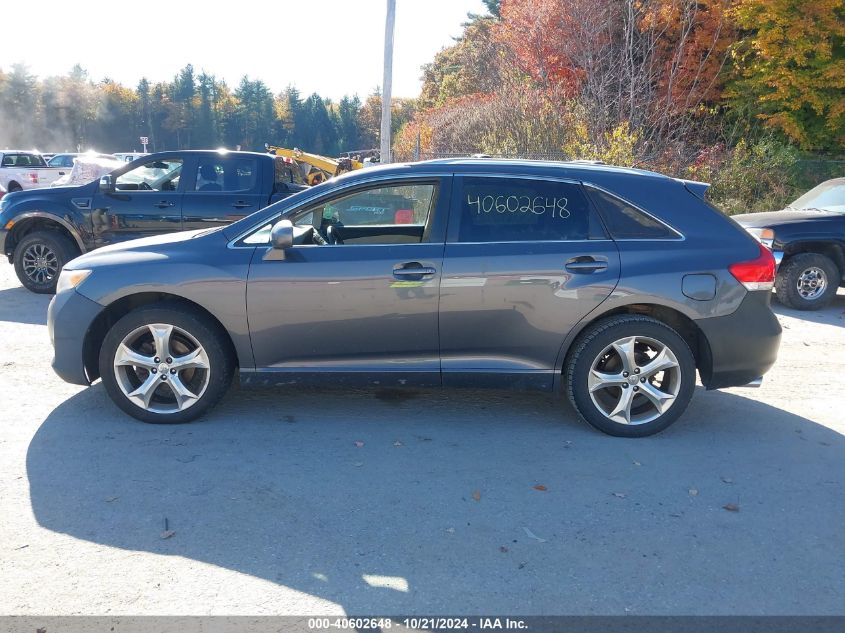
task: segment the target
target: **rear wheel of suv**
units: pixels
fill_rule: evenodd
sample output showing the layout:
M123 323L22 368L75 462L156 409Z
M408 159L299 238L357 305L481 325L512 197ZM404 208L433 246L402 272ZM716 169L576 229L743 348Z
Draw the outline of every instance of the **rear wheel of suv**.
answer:
M75 245L65 236L55 231L46 230L33 232L25 236L17 245L14 251L13 259L16 275L24 286L29 290L36 293L47 294L54 294L59 274L63 266L79 254Z
M656 319L635 315L621 315L600 321L587 329L574 343L565 368L569 399L579 414L592 426L611 435L623 437L639 437L651 435L665 429L681 415L688 405L695 385L695 361L688 345L676 331Z
M120 319L108 332L100 351L99 368L103 383L109 396L123 411L144 422L165 424L189 422L201 416L219 401L230 385L234 369L234 362L223 334L205 315L189 307L160 305L139 308Z
M789 259L778 271L775 283L776 295L779 301L788 307L800 310L818 310L828 305L836 295L841 275L835 263L824 255L816 253L802 253Z

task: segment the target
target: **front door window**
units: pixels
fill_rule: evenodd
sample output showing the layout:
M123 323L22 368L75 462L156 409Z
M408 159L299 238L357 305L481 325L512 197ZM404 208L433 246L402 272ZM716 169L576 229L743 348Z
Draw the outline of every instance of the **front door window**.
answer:
M117 177L115 183L115 188L120 191L177 191L183 163L181 159L165 159L152 161L141 165Z

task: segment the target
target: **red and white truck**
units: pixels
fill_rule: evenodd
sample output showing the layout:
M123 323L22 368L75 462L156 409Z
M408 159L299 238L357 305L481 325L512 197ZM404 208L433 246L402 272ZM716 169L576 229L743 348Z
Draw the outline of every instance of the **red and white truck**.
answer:
M50 186L53 181L70 172L70 168L64 167L49 167L43 157L39 153L30 151L0 150L0 186L9 192Z

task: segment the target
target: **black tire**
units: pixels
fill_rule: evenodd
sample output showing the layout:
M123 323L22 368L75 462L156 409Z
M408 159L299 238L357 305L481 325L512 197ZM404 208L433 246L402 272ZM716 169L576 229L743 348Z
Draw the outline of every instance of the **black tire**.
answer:
M776 295L779 302L786 306L794 309L808 311L821 309L829 305L837 293L841 277L841 273L835 263L829 258L824 255L816 253L803 253L794 256L786 261L780 268L777 274L775 282ZM805 285L810 282L805 281L803 290L799 290L799 283L809 275L818 284L820 270L825 289L816 295L813 294L813 288Z
M660 432L673 423L687 408L695 386L696 370L694 357L688 345L676 331L664 323L650 317L635 315L620 315L602 320L588 327L576 340L570 349L565 366L566 387L570 401L580 416L593 427L607 434L620 437L644 437ZM647 380L652 385L652 379L635 378L623 387L613 386L596 391L596 398L621 399L626 392L632 394L628 418L632 423L618 422L610 418L607 411L593 401L589 386L590 377L594 363L614 362L614 352L606 353L613 343L631 337L636 337L633 349L639 349L638 354L643 354L647 347L645 342L636 342L640 337L669 349L677 362L677 367L655 375L668 383L667 391L676 391L674 398L662 414L641 391L641 384ZM636 375L641 367L646 367L646 357L642 356L644 364L637 362ZM621 365L607 373L623 372ZM650 415L657 414L656 418L649 420ZM650 413L647 407L651 407L655 410ZM641 418L635 419L634 412ZM622 363L619 355L617 362Z
M68 237L56 231L45 230L33 232L27 235L16 245L13 256L14 265L16 274L22 285L32 292L42 294L55 294L59 274L64 265L79 254L77 247ZM33 257L39 258L43 257L44 267L32 269Z
M225 332L214 322L201 312L191 307L177 304L154 304L136 309L123 317L111 327L104 340L100 350L99 363L100 376L108 394L118 407L131 416L144 422L158 424L175 424L189 422L202 416L222 398L230 386L235 368L235 359ZM183 410L153 412L132 401L124 392L115 370L115 357L119 347L127 336L149 324L166 324L183 331L198 342L208 357L207 383L202 394ZM173 391L164 386L153 388L153 398L166 400L169 394L173 398ZM133 367L135 378L141 382L150 375L146 370ZM158 376L170 374L165 368ZM181 370L176 376L182 377Z
M9 183L7 190L10 193L15 192L22 191L22 186L18 183L13 181Z

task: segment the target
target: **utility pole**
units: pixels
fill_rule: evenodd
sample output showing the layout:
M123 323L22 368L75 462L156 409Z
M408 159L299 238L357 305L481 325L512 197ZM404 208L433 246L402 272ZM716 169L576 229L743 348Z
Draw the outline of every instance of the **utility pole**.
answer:
M387 0L387 11L385 27L384 66L384 71L382 91L382 110L380 140L380 160L382 164L391 162L391 114L392 72L392 65L395 19L395 0Z

